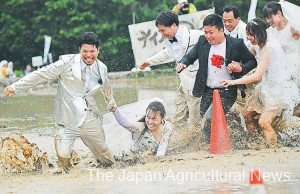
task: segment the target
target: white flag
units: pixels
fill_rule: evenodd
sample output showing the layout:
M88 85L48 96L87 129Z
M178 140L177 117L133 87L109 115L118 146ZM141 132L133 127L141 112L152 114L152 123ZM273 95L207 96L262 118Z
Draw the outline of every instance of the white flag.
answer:
M46 35L44 36L45 40L44 51L43 63L46 64L47 62L48 55L50 48L51 41L51 37Z

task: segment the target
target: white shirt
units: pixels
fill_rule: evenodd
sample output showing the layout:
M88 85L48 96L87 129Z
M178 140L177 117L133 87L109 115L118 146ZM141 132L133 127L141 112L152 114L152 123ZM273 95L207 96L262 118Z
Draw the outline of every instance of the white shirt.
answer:
M223 87L221 84L221 80L226 80L231 79L231 77L227 70L224 60L220 68L213 66L211 61L212 55L219 55L223 57L225 60L226 52L226 38L221 44L213 45L211 45L208 62L208 71L207 86L211 88L219 88Z
M93 64L89 66L91 71L90 78L90 80L88 84L87 91L87 92L91 90L91 89L97 85L100 85L100 82L102 85L101 81L102 82L98 66L97 62L94 62ZM81 66L82 80L85 80L86 76L85 75L87 65L81 60Z
M225 34L235 38L242 38L244 41L245 45L249 48L251 43L247 40L246 27L246 25L248 24L244 23L241 19L238 24L234 30L230 32L225 28L224 27L224 32Z
M183 28L179 26L179 27L175 35L175 37L177 40L177 42L173 42L171 48L173 56L178 63L181 60L182 56L182 41L183 41L182 39L184 31Z

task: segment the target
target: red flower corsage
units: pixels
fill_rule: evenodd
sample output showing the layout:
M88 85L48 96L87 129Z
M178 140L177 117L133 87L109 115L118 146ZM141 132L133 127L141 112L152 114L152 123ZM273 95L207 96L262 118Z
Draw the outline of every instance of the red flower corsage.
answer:
M224 62L225 64L225 60L223 56L213 54L211 58L211 62L212 66L216 66L216 67L221 69L221 66Z

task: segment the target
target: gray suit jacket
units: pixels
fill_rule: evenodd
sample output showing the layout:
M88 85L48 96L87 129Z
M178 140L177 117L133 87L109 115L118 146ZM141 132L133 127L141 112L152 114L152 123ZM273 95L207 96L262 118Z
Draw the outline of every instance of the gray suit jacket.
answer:
M181 49L179 54L180 58L176 59L172 49L172 45L173 44L168 41L166 41L166 46L163 50L156 54L148 58L147 60L151 66L161 64L174 58L176 62L180 61L182 57L192 49L196 44L199 38L203 33L201 30L191 30L186 27L186 26L181 25L178 27L183 29L182 38L182 42ZM198 61L195 61L193 65L187 68L183 71L180 73L179 77L181 81L181 86L184 92L189 94L192 95L192 91L195 80L196 75L199 65Z
M95 100L93 96L97 91L101 90L109 109L116 106L109 83L106 65L99 60L97 60L99 71L102 79L98 81L99 85L95 86L90 92L84 94L84 87L85 81L81 79L80 53L75 55L70 55L56 62L41 68L29 74L18 81L11 85L16 92L27 90L35 85L50 79L58 79L58 83L57 92L55 100L55 122L58 124L65 125L71 127L79 127L83 122L89 109L100 116L100 114Z
M208 70L208 58L211 45L209 44L204 36L200 36L200 37L197 43L194 47L188 54L184 56L180 62L188 66L198 59L199 63L199 68L197 73L195 82L193 90L193 95L197 97L201 97L206 90L206 86ZM249 72L257 66L257 62L255 58L245 45L242 39L234 38L226 35L226 56L227 62L226 60L226 65L232 61L242 62L242 73L232 73L234 79L239 78Z

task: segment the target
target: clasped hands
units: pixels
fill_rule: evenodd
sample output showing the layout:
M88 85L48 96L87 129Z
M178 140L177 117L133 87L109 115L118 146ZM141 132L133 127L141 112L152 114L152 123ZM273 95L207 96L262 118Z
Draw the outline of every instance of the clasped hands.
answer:
M227 65L227 70L230 74L234 72L238 73L242 72L242 67L240 62L233 61ZM235 80L221 80L221 86L222 84L225 88L226 87L230 86L235 85Z
M242 67L240 62L233 61L227 65L227 70L230 74L234 72L242 72ZM224 87L229 87L227 86L235 85L234 80L222 80L221 83ZM179 73L186 68L186 65L182 63L179 63L176 67L176 72Z

